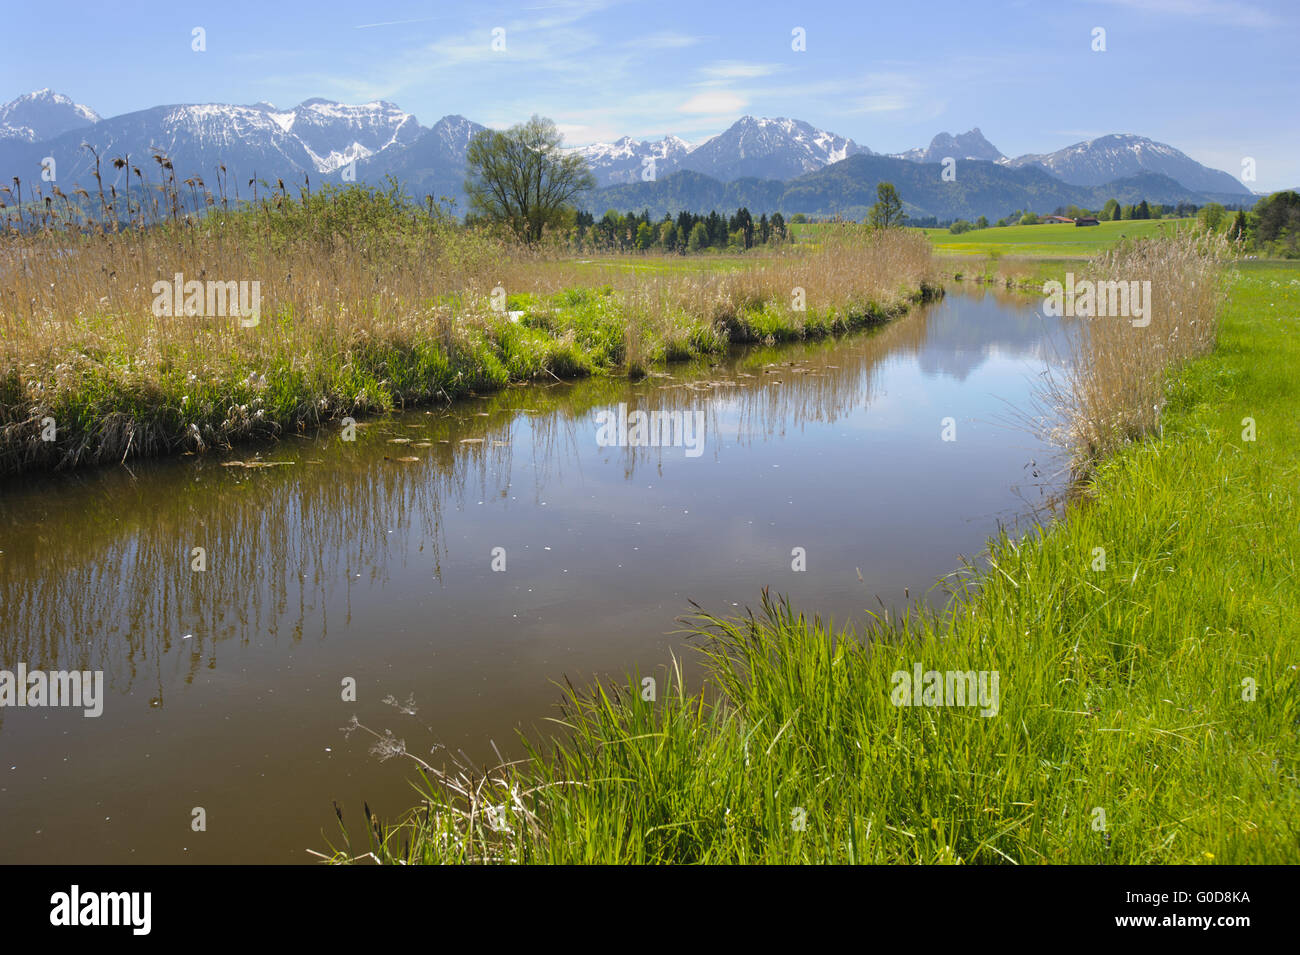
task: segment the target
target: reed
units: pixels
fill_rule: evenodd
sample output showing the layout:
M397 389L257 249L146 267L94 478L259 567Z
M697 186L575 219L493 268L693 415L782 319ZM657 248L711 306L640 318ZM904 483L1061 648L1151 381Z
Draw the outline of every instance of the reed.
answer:
M98 218L61 193L10 207L0 266L0 474L125 460L144 455L223 448L241 440L312 430L333 419L492 390L510 382L594 374L638 374L654 363L719 352L735 341L814 337L880 321L939 291L927 244L920 236L845 228L808 254L794 248L747 258L737 269L685 269L685 257L665 257L662 270L629 269L618 259L582 263L553 244L526 249L488 230L463 228L438 208L411 204L396 187L288 191L283 184L253 204L233 204L191 179L178 184L168 162L157 162L157 195L101 193ZM258 290L257 320L212 312L209 283L236 283ZM202 283L195 313L159 314L157 284Z
M1092 260L1076 277L1096 284L1121 283L1133 290L1145 289L1145 313L1141 316L1095 314L1080 321L1073 354L1055 379L1048 382L1047 395L1064 424L1055 438L1072 452L1076 476L1085 477L1095 463L1124 445L1159 432L1170 373L1215 348L1219 310L1226 293L1221 270L1231 251L1225 239L1184 229L1170 237L1127 240Z

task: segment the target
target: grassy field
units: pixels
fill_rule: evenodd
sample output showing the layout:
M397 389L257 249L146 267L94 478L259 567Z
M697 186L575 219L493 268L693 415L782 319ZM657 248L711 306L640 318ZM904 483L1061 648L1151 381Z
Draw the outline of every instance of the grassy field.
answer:
M931 243L946 279L998 285L1037 293L1048 279L1060 280L1066 271L1076 271L1089 260L1127 241L1187 235L1192 219L1174 220L1138 220L1100 223L1097 227L1077 227L1066 224L995 227L954 235L947 229L919 229Z
M807 339L884 321L941 290L930 249L920 236L843 227L814 249L744 256L605 256L585 258L514 244L483 230L466 229L378 190L353 189L294 198L281 194L255 208L90 232L58 226L5 236L0 260L0 474L121 461L134 457L227 447L236 442L316 429L324 422L488 391L510 383L600 374L642 374L653 364L718 353L734 342ZM204 306L226 284L260 288L260 313L250 320ZM198 285L194 309L160 314L155 284Z
M1126 238L1146 238L1170 234L1194 221L1190 219L1175 220L1131 220L1102 222L1092 228L1064 224L994 227L956 235L945 229L920 229L930 240L937 253L944 255L993 255L1046 257L1056 259L1086 259Z
M765 596L758 615L737 621L700 616L690 623L706 659L712 692L691 696L674 671L660 672L657 700L645 701L641 680L566 695L563 740L552 750L536 741L529 760L483 775L465 768L427 767L427 802L407 820L391 827L372 818L337 847L336 861L371 853L378 861L628 862L1300 863L1300 644L1297 640L1300 471L1300 272L1257 266L1232 272L1218 349L1170 376L1158 431L1119 449L1100 463L1060 521L1020 539L993 540L987 565L959 576L964 597L952 614L881 619L872 634L845 633ZM899 676L916 669L999 674L995 705L894 705Z

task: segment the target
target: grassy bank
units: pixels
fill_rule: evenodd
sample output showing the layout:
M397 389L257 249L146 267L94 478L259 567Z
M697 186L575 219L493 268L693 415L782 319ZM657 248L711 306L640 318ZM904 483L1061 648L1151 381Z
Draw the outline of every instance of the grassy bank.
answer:
M646 700L639 675L622 688L568 693L561 743L489 774L430 764L425 804L399 825L352 819L335 857L387 861L624 862L1245 863L1300 861L1300 649L1293 622L1300 610L1296 557L1300 552L1300 388L1293 370L1300 359L1300 278L1292 271L1255 268L1233 272L1216 351L1163 377L1165 402L1154 429L1110 450L1059 522L1022 538L993 540L987 567L960 576L960 611L879 621L872 633L842 633L771 598L747 620L695 617L690 625L706 656L711 692L691 696L675 672L658 673L656 700ZM996 707L894 705L895 673L922 670L998 673ZM395 753L392 736L376 734L380 752Z
M704 267L688 257L638 258L636 269L617 259L584 260L517 246L404 202L398 194L359 189L294 198L280 193L253 210L213 210L202 220L163 217L135 228L86 230L56 226L8 235L0 254L0 474L118 461L139 456L226 447L234 442L314 429L325 421L492 390L513 382L599 374L639 374L654 363L719 353L733 342L809 339L883 321L940 290L929 249L921 236L846 227L806 254L797 248ZM211 283L246 283L259 289L259 310L254 318L212 312ZM190 310L187 286L176 314L159 314L157 282L171 287L179 273L182 283L204 283Z

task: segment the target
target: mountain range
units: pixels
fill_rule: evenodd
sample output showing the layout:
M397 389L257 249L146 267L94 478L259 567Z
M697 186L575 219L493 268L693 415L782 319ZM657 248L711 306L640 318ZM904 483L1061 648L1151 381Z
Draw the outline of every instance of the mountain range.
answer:
M1096 206L1113 196L1121 201L1249 203L1254 195L1230 174L1201 165L1171 146L1135 135L1108 135L1046 153L1007 158L976 128L961 134L939 133L927 146L888 156L798 119L743 117L722 133L694 145L674 135L655 140L622 139L575 148L591 167L599 187L584 198L584 206L598 213L611 206L666 212L747 206L755 210L855 215L872 204L877 181L894 181L910 214L944 219L1004 216L1015 209L1045 211L1060 205ZM108 167L109 158L126 155L156 180L153 152L168 156L179 180L198 175L215 193L219 164L228 195L250 196L252 180L290 184L358 181L379 185L391 174L415 196L451 197L463 208L464 159L471 137L485 127L459 115L447 115L428 128L394 104L380 101L354 106L313 98L287 110L270 105L187 104L160 106L108 118L52 90L40 90L0 106L0 181L38 181L43 163L53 157L57 183L93 187L94 156L81 145L88 142L100 156L105 183L120 182L124 174ZM956 182L941 177L944 159L958 160Z

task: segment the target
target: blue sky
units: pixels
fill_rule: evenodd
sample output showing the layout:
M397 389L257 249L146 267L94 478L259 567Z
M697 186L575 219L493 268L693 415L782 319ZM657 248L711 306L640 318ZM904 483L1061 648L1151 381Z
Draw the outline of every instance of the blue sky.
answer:
M527 0L521 3L371 2L233 3L12 4L4 13L5 54L0 64L0 100L48 86L109 116L163 103L268 101L284 108L316 95L346 102L393 101L428 125L450 112L500 127L538 113L556 119L570 144L672 133L694 142L716 133L744 114L798 117L884 153L926 144L937 131L961 132L977 125L1003 153L1045 152L1108 132L1132 132L1172 144L1202 162L1240 176L1244 156L1256 159L1257 190L1300 186L1300 4L1292 0L928 0L720 3L637 0ZM206 30L206 52L191 50L193 27ZM1092 51L1095 27L1105 28L1106 52ZM505 29L505 52L492 50L492 29ZM806 51L791 49L795 27L806 30Z

